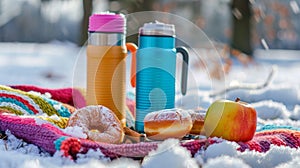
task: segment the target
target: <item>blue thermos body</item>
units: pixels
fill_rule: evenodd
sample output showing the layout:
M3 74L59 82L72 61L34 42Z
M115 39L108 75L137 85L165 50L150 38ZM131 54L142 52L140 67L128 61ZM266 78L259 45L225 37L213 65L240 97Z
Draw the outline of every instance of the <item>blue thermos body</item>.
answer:
M175 47L175 27L174 25L155 22L157 23L145 23L143 27L140 28L139 33L139 48L136 57L136 118L135 129L139 132L144 132L144 119L147 114L154 111L165 109L170 109L175 107L175 88L176 66L176 53L180 53L183 57L181 85L181 91L184 96L186 94L187 84L188 62L189 58L188 51L183 47Z

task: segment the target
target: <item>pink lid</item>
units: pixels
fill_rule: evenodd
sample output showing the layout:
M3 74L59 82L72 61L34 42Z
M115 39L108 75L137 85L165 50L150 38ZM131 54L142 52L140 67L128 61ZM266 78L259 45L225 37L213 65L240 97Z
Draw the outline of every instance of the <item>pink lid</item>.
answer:
M125 31L125 17L123 14L105 13L101 13L99 14L93 14L89 19L89 28L88 30L92 32L96 31L99 32L107 32L120 33L124 33Z

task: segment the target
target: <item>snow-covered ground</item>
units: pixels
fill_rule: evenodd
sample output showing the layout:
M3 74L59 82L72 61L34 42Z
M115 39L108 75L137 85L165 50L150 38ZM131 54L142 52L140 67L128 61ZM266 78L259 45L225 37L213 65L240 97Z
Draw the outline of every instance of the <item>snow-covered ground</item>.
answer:
M178 98L177 104L187 108L195 108L199 106L206 108L216 99L221 98L234 99L239 96L242 100L252 104L256 108L259 118L258 122L262 124L268 124L287 125L300 128L300 90L299 92L300 80L299 76L300 68L300 51L268 50L256 50L254 62L246 66L233 59L233 67L227 76L222 80L217 80L211 79L205 69L199 70L190 69L192 78L199 78L198 88L198 92L188 92L187 96ZM56 42L46 44L28 44L0 43L0 84L6 85L25 84L29 84L52 88L59 88L83 85L84 81L78 82L83 76L73 73L82 70L80 74L84 72L84 67L80 61L78 62L84 53L84 48L79 48L72 44ZM240 152L236 150L238 144L226 141L209 146L206 151L198 152L194 158L183 148L179 146L177 140L167 140L159 146L157 150L152 152L143 160L142 167L196 167L201 164L205 167L293 167L300 165L300 151L287 147L280 147L272 146L268 152L262 153L251 151ZM112 161L104 156L100 151L89 151L86 155L82 155L74 162L66 158L63 158L58 151L53 157L36 146L22 141L10 134L10 132L5 132L8 136L6 140L0 139L0 167L33 167L37 168L52 167L122 167L126 164L130 167L140 167L141 165L138 161L124 158L116 159ZM273 67L275 67L275 72L270 84L264 88L256 90L242 89L237 89L227 92L226 95L220 95L212 97L208 95L215 91L212 86L220 86L219 89L234 86L255 85L264 83ZM165 149L172 144L172 148ZM160 153L162 149L164 152Z

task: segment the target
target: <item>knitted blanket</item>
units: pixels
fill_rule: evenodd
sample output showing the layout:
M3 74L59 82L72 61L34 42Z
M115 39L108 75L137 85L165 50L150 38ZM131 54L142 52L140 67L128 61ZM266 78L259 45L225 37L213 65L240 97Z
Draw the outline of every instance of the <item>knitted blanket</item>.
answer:
M92 141L87 139L77 138L63 132L64 127L56 123L66 122L72 111L67 108L63 108L63 103L67 103L69 105L74 105L72 97L73 88L59 89L56 91L61 93L54 96L51 99L46 97L30 93L27 86L14 86L10 88L2 86L0 88L0 102L2 106L0 106L0 130L3 131L10 130L16 137L20 138L29 143L34 144L42 148L51 154L53 154L57 151L62 151L64 156L76 159L76 155L79 153L85 153L90 149L100 149L103 154L110 158L123 157L141 158L147 155L152 150L156 149L160 142L143 142L131 144L109 144ZM266 126L260 126L253 139L247 142L238 142L239 146L238 150L242 152L246 150L254 150L260 152L265 152L269 150L271 145L284 146L288 146L292 148L298 148L300 145L300 131L291 127L279 127L272 125L268 125ZM203 149L209 145L221 142L213 138L209 138L207 139L202 139L183 141L182 140L181 145L186 148L194 155L199 149ZM58 117L52 121L46 116L41 117L34 114L41 114L41 113L58 115ZM42 93L43 88L31 87L31 90ZM56 89L51 90L51 95L55 95ZM5 113L10 111L14 111L14 114ZM32 114L30 115L22 115L25 113ZM49 94L49 90L45 89ZM10 110L14 108L17 110ZM63 120L60 121L62 116Z

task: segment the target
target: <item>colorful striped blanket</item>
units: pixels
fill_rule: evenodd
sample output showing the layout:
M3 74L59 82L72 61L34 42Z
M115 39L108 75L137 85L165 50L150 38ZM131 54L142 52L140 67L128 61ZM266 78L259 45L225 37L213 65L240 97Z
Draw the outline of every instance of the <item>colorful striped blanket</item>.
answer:
M122 157L141 158L145 156L152 150L156 149L160 142L144 142L128 144L109 144L91 141L87 139L77 138L67 134L62 130L65 128L68 118L74 110L74 106L73 93L80 94L80 92L72 88L56 89L48 89L31 86L14 86L8 87L4 86L0 86L0 131L10 130L13 135L25 141L37 145L53 155L57 151L62 151L64 156L76 159L77 153L86 153L90 149L100 149L103 154L111 158ZM247 142L238 142L239 147L238 150L242 152L246 150L254 150L260 152L265 152L269 150L271 145L284 146L288 146L292 148L298 148L300 145L300 131L296 128L271 125L266 125L259 127L253 139ZM206 139L194 139L185 141L181 141L181 145L186 148L194 155L198 150L206 148L208 145L221 142L213 137ZM59 116L55 118L50 117L54 115ZM47 96L48 92L53 97Z

